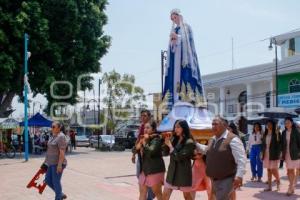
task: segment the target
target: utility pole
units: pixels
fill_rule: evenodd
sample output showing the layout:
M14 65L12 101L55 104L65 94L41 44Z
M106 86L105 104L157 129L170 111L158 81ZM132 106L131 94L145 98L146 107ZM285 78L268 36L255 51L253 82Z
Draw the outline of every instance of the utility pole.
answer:
M96 119L96 110L95 105L96 107L95 103L96 105L95 94L95 90L93 87L93 93L94 103L93 110L94 118L94 122L95 126L97 122Z
M234 68L234 40L232 36L231 46L232 44L232 71Z

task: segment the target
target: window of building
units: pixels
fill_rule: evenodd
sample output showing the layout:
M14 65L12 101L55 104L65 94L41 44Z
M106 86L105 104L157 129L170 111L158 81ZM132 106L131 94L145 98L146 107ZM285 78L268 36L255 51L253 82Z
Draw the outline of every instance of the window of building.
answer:
M283 57L288 57L296 55L300 55L300 37L294 37L296 38L292 38L288 40L282 45Z
M294 43L295 49L295 55L300 55L300 37L296 37L295 40L295 45Z
M298 79L294 79L290 81L289 86L289 92L291 93L300 92L300 81Z
M233 114L233 113L237 113L237 105L235 104L231 104L233 105L228 105L227 108L228 113Z
M295 39L293 38L289 40L289 41L288 56L292 56L295 55Z
M270 108L271 100L271 92L267 92L266 95L266 108Z
M247 103L247 91L242 91L244 92L241 92L238 98L238 101L240 105L239 112L244 112L244 105L248 104Z

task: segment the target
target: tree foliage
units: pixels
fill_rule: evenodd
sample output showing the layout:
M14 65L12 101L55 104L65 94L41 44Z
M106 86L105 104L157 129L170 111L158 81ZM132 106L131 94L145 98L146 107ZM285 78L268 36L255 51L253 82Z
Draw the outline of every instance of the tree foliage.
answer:
M0 86L0 118L8 114L7 110L11 106L12 98L16 95L22 98L23 82L24 32L29 34L29 49L31 56L28 62L29 68L29 81L31 89L34 95L41 93L48 99L48 111L52 103L62 101L51 97L50 86L54 81L69 81L73 86L70 98L63 99L63 101L72 104L76 103L77 91L77 80L80 75L85 74L95 73L100 71L100 58L106 53L110 43L110 37L104 34L103 27L107 22L107 17L104 12L107 2L106 0L26 0L0 0L0 75L1 79ZM65 85L58 85L52 89L54 94L62 96L69 94L69 87ZM86 76L80 84L82 89L91 88L91 76Z
M103 100L108 112L108 120L111 130L115 127L117 119L126 119L129 117L130 111L134 111L136 107L137 108L142 108L147 106L144 103L146 99L144 94L144 90L140 87L135 85L135 79L134 75L128 74L121 75L113 69L113 71L104 73L103 78L103 82L106 86L106 95Z

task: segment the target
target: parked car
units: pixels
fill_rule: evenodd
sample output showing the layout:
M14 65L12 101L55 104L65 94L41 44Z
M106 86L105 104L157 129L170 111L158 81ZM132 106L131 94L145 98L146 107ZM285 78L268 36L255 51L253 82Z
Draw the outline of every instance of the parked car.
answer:
M115 136L113 135L99 135L99 147L109 147L111 149L115 143ZM93 147L98 147L98 135L94 135L90 137L90 146Z
M124 146L129 149L131 149L134 145L136 141L139 130L139 124L128 124L130 125L125 125L116 131L116 143L120 144L120 145Z
M88 147L90 146L90 142L88 137L86 136L88 135L76 135L75 138L76 142L76 146L79 147Z

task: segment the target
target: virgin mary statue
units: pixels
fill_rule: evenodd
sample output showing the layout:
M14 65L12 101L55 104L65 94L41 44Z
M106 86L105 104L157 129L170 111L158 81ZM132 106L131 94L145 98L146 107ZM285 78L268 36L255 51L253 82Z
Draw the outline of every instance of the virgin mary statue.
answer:
M195 48L193 36L191 28L188 24L184 23L180 10L176 9L171 11L170 16L173 23L171 31L168 49L167 62L166 68L164 70L165 74L164 78L163 97L163 102L168 104L170 109L177 101L193 103L197 106L204 104L203 94L203 90L200 73L197 56Z

